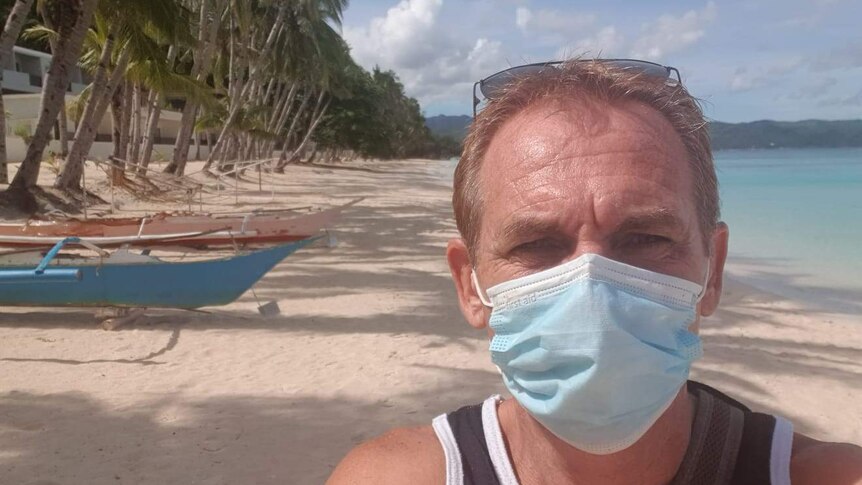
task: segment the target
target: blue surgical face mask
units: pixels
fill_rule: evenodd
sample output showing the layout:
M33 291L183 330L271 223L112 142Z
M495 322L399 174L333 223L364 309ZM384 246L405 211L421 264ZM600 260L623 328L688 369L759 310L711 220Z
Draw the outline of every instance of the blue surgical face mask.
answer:
M554 434L576 448L594 454L610 454L631 446L646 433L670 405L687 380L692 362L702 355L701 340L687 328L696 319L696 307L703 293L703 287L690 281L634 267L593 254L585 254L562 265L488 288L486 299L473 273L473 282L484 304L492 308L489 324L494 332L490 347L493 362L497 365L510 392L533 417Z

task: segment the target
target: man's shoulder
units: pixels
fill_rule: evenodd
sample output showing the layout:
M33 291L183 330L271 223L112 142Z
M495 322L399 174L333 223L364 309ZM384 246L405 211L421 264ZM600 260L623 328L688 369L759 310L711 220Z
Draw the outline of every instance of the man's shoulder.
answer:
M794 440L791 462L791 480L796 485L823 484L840 485L862 485L862 447L846 443L836 443L819 441L796 432Z
M409 482L413 485L438 484L445 482L445 456L431 425L412 428L396 428L383 435L358 445L345 456L328 480L327 485L401 484Z

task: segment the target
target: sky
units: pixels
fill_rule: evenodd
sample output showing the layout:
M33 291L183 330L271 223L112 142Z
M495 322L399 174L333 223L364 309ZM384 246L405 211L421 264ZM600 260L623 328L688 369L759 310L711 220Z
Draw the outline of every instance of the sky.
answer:
M759 120L862 119L862 0L667 0L661 1L609 0L598 2L551 0L352 0L344 15L343 33L357 62L369 69L375 66L396 71L409 95L418 98L426 116L471 114L471 84L502 69L530 62L557 60L576 55L646 59L678 68L689 91L703 101L705 114L713 120L735 122Z

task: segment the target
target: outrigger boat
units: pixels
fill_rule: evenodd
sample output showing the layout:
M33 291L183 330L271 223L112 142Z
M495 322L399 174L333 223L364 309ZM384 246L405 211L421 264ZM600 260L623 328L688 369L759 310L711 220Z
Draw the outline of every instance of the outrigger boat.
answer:
M44 256L36 251L11 253L0 256L0 305L19 306L134 307L195 309L201 307L227 304L238 298L284 258L319 238L314 237L226 258L186 262L169 262L146 254L134 253L125 248L110 252L76 237L69 237L57 242ZM97 252L98 257L87 257L75 254L60 254L66 246L83 246ZM41 258L36 265L34 258Z
M267 214L251 213L239 216L189 215L160 214L139 218L105 218L84 220L76 219L53 221L30 221L26 223L0 224L0 247L19 248L44 248L55 244L69 237L80 237L101 247L133 246L138 247L183 247L200 249L209 248L250 248L301 240L314 236L332 224L341 214L343 210L363 200L357 199L346 204L325 210L301 215Z

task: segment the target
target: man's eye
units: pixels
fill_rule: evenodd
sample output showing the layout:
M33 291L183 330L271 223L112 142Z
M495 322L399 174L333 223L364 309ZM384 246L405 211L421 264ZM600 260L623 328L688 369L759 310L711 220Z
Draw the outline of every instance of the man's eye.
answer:
M518 245L515 249L516 252L532 252L554 250L559 249L560 245L556 242L549 239L545 239L543 238Z
M628 239L628 243L633 246L637 246L642 247L647 246L652 246L664 244L668 244L672 242L668 237L651 234L633 234Z

